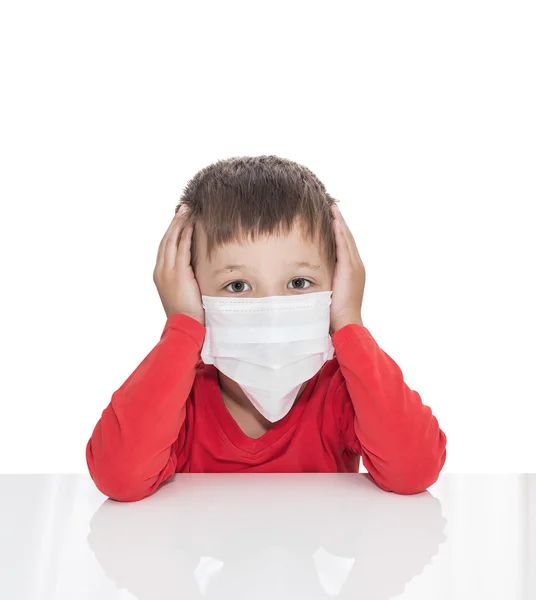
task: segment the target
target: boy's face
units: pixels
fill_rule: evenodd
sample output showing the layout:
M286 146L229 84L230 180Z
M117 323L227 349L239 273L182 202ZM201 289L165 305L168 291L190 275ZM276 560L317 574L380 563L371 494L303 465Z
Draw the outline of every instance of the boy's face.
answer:
M254 241L246 240L242 246L235 242L214 250L210 263L206 257L206 234L202 224L198 222L195 229L196 250L198 259L195 275L202 295L228 297L259 297L302 294L331 290L333 273L322 254L318 245L309 241L302 236L300 227L297 223L288 235L259 237Z

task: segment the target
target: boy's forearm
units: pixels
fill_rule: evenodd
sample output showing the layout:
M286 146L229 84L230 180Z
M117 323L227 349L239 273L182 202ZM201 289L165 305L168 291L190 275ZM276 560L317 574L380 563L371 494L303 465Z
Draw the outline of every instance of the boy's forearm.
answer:
M177 442L179 432L184 422L186 401L190 393L195 375L195 368L204 336L204 327L188 317L181 315L170 315L159 342L117 391L113 393L111 401L98 421L86 448L86 457L89 471L97 487L105 494L119 500L134 500L148 495L173 474L177 456L172 455L172 445Z
M354 428L362 451L363 464L378 484L386 490L406 494L422 492L437 480L446 458L446 438L430 408L423 404L419 394L405 384L400 368L377 344L366 328L350 326L333 335L333 340L338 360L355 412Z

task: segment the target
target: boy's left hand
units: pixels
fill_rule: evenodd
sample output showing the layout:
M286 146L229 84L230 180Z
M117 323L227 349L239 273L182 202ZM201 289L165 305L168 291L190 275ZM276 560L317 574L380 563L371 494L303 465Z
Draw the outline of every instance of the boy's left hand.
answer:
M332 205L333 222L337 251L337 260L332 285L332 300L330 308L330 335L348 324L354 324L363 325L361 317L361 311L366 275L364 266L359 254L355 240L336 203Z

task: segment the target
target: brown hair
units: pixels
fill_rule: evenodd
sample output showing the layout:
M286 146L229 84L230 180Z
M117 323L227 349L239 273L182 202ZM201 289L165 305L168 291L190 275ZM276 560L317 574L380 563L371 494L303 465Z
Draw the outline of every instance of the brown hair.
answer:
M257 235L288 234L295 221L299 221L307 240L319 240L325 257L330 267L334 269L336 257L336 246L332 225L331 205L337 201L327 193L325 187L311 170L295 162L272 155L235 157L216 162L200 170L186 185L175 211L184 203L190 208L185 225L201 221L206 231L208 261L216 248L235 241L241 242L246 238L254 240ZM197 263L194 229L191 252L191 263L194 269Z

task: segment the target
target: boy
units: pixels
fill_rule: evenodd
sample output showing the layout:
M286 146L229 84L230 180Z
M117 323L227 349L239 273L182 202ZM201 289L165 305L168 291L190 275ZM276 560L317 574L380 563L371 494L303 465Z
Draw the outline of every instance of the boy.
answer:
M187 184L173 220L160 244L153 276L167 319L160 341L112 397L86 445L87 468L99 491L118 501L137 501L151 494L177 472L358 472L360 456L374 481L384 490L402 494L420 493L436 481L446 459L446 439L429 407L405 384L400 368L377 344L360 319L366 273L352 235L332 197L310 169L274 156L230 158L204 168Z

